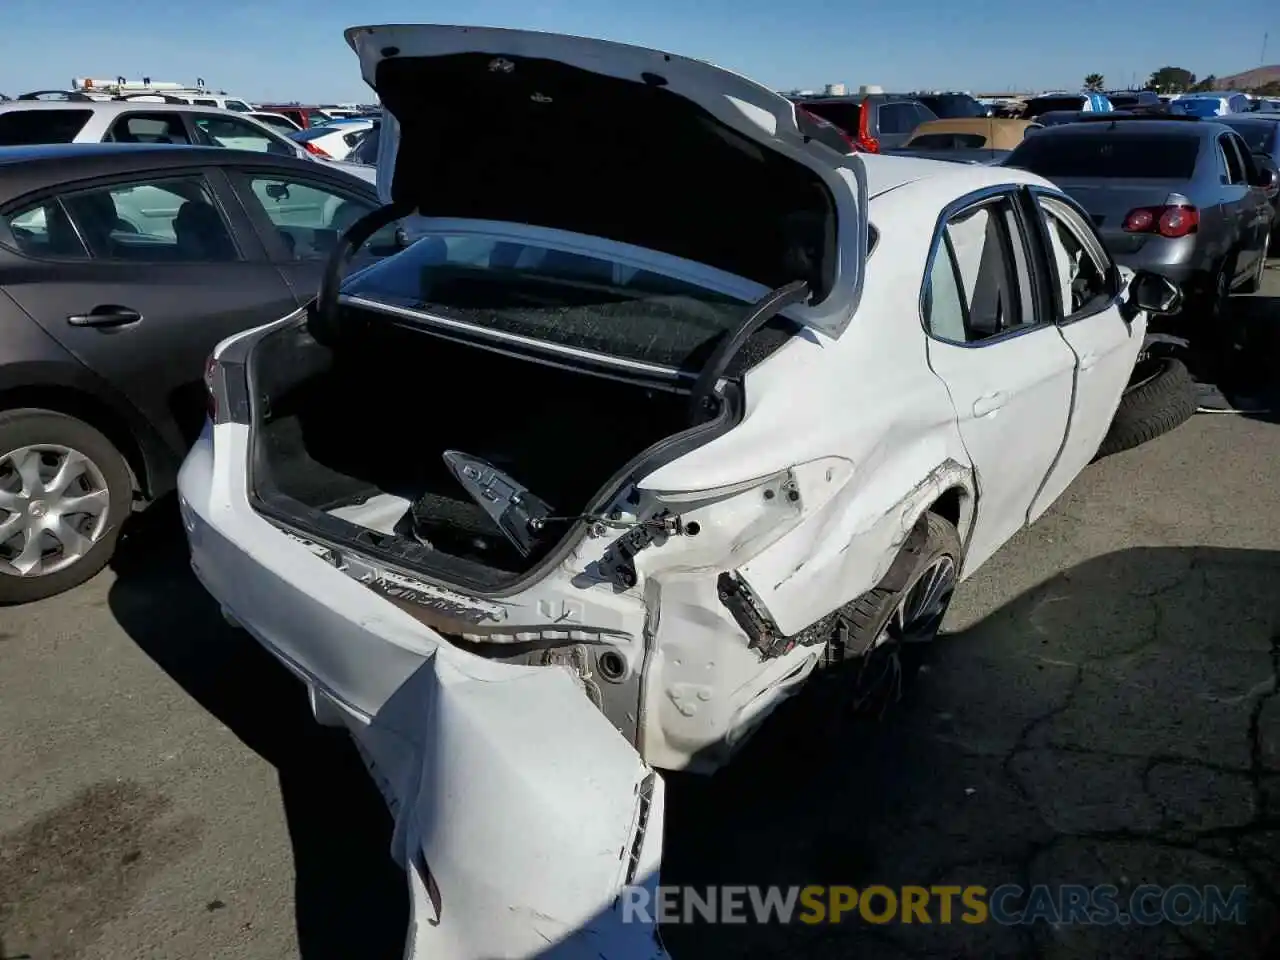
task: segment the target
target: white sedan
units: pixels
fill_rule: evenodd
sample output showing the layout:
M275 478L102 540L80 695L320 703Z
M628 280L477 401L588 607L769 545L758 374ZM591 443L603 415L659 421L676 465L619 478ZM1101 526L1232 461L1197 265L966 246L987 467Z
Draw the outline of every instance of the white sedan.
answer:
M343 161L359 143L362 138L374 125L374 119L340 119L318 126L311 127L291 133L289 137L313 155L328 159Z
M789 101L744 78L699 61L602 41L482 28L374 25L346 33L394 123L384 125L379 189L390 204L381 220L420 213L429 234L405 251L326 289L310 309L221 343L207 369L213 416L180 473L181 506L195 570L231 620L244 626L307 685L318 720L349 729L397 820L392 854L406 867L414 912L406 958L665 956L653 929L623 909L657 882L664 806L663 770L714 771L783 698L818 680L859 703L893 695L853 667L935 635L954 587L1054 502L1099 449L1143 343L1147 312L1176 308L1179 292L1159 277L1121 273L1080 207L1045 180L1015 169L836 153L814 138ZM466 96L423 97L422 90L467 90Z

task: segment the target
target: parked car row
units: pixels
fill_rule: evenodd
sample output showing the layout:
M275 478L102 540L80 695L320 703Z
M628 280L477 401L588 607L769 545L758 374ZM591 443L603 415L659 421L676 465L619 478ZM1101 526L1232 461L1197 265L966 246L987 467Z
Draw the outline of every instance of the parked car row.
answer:
M535 956L555 941L558 957L666 957L653 927L618 913L625 887L659 880L665 771L719 769L784 698L818 686L841 712L894 698L898 649L936 636L955 588L1054 503L1091 460L1151 434L1126 399L1161 395L1164 425L1189 416L1189 395L1148 386L1188 383L1178 362L1149 354L1148 324L1178 312L1192 275L1227 258L1230 284L1245 286L1263 227L1262 182L1235 130L1200 120L1009 125L956 101L884 94L789 100L736 74L673 54L555 34L468 27L393 25L352 28L345 36L387 112L381 119L279 135L251 119L253 143L218 141L219 124L191 104L48 102L11 123L20 142L0 149L0 499L0 602L47 598L89 578L108 561L127 516L176 487L194 570L218 604L306 685L317 720L349 730L397 821L393 854L405 868L413 915L404 957ZM1150 193L1119 199L1116 179L1143 167L1134 137L1162 135L1170 166ZM364 181L299 145L353 135L375 175ZM887 154L904 147L919 153L986 152L978 164ZM1211 184L1215 150L1243 182ZM681 149L635 150L635 128ZM626 183L606 200L583 184ZM422 96L431 89L467 89L466 98Z

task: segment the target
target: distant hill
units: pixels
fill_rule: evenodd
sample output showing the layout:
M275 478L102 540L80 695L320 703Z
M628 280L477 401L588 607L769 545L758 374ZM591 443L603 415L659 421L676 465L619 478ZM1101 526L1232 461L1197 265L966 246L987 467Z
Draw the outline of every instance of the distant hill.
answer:
M1248 90L1274 82L1280 82L1280 64L1268 66L1263 66L1232 75L1215 78L1214 88L1218 90Z

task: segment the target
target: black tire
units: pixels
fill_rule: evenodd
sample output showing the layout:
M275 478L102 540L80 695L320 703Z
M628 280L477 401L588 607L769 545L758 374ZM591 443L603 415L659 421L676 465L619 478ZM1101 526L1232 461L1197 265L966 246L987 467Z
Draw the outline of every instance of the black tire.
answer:
M105 481L107 496L106 518L100 537L84 555L66 567L44 575L25 577L11 571L7 564L0 565L0 604L24 603L60 594L90 579L105 566L113 554L122 525L131 512L133 491L131 474L124 458L110 441L99 431L80 420L57 412L40 409L17 409L0 412L0 459L23 447L42 444L54 444L72 449L92 461Z
M872 589L845 608L839 618L843 621L842 642L843 659L858 658L869 651L897 606L903 594L915 581L920 572L942 556L949 556L959 571L962 558L962 544L956 528L948 521L934 513L926 513L919 523L920 537L915 546L915 555L909 572L904 579L907 587L902 590L877 587ZM933 639L933 635L916 639Z
M1197 389L1185 365L1177 359L1157 356L1141 361L1135 371L1139 376L1137 383L1126 391L1122 397L1111 425L1096 455L1097 459L1136 447L1171 431L1191 418L1197 409Z
M930 619L926 630L877 646L876 642L912 587L920 581L922 574L944 556L952 560L954 575L958 575L962 561L962 544L954 525L931 512L921 519L898 558L910 566L901 572L901 589L878 585L833 615L826 656L826 667L808 701L829 716L829 723L840 723L849 720L880 719L900 697L905 681L917 667L920 642L934 640L950 600L950 587L937 617Z

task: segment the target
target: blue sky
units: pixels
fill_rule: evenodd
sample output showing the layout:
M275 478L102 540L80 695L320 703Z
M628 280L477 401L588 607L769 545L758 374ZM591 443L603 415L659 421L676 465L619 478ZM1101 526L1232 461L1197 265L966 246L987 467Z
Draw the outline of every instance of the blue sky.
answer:
M1280 63L1280 6L1272 0L1234 0L1215 13L1213 3L1166 0L1155 4L1092 0L987 0L973 5L933 0L901 0L874 4L832 0L495 0L354 3L335 0L134 0L125 4L93 0L0 0L5 10L0 31L0 91L11 95L37 88L65 88L74 76L150 78L190 83L202 76L211 85L251 99L369 100L353 56L340 37L345 26L371 22L447 22L551 30L636 43L713 61L776 88L813 87L827 82L876 83L888 88L1023 89L1079 86L1085 73L1102 72L1110 85L1123 86L1165 64L1185 67L1198 75L1231 73L1258 66L1264 30L1270 33L1267 63Z

